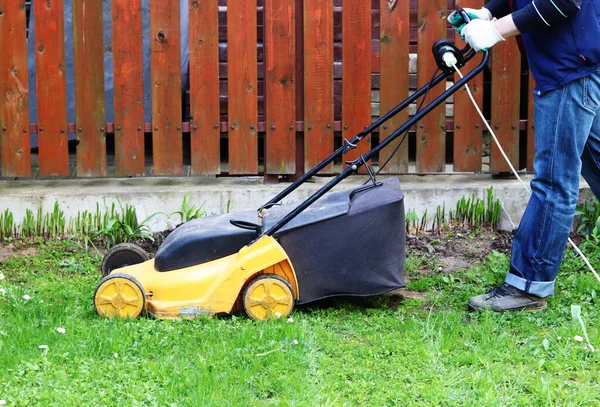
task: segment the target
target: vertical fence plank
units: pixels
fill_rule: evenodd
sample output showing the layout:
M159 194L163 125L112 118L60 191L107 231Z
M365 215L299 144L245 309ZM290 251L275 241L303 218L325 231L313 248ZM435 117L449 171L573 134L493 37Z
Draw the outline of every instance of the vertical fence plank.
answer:
M530 70L529 73L529 81L528 104L527 129L527 167L526 167L528 171L533 171L533 164L535 152L535 142L534 111L534 97L535 81Z
M455 172L476 172L481 171L482 165L482 132L484 126L464 87L454 95L454 149L453 164ZM469 86L474 97L478 105L483 108L483 74L477 76L469 82ZM463 7L479 8L483 7L483 0L461 0L456 3ZM463 69L468 71L480 62L480 58L475 58ZM464 43L457 34L457 41L461 47ZM459 77L455 75L455 81Z
M219 124L220 120L219 81L219 43L218 20L218 0L201 1L197 0L191 0L189 9L190 39L190 98L191 120L191 165L193 174L220 174L220 133Z
M0 105L0 125L2 129L0 135L0 146L2 170L2 175L6 177L25 177L31 175L31 163L29 125L28 72L26 42L26 9L24 0L0 0L0 40L2 56L0 60L0 94L2 98Z
M64 176L69 175L67 124L66 75L64 40L64 5L63 0L34 0L36 59L36 84L38 119L38 136L40 171L41 175L56 176Z
M509 40L492 48L492 85L491 108L491 125L502 147L513 165L518 169L519 161L519 133L520 93L520 80L521 56L516 40ZM510 168L492 140L490 152L490 169L494 172L509 172Z
M304 92L305 126L304 130L305 138L304 144L305 154L304 168L306 172L313 168L331 154L334 148L334 92L333 85L334 79L333 66L334 62L333 47L334 24L333 15L333 0L304 0ZM333 163L324 169L322 173L331 173L333 169Z
M296 129L295 58L295 0L265 0L265 48L266 66L265 79L266 101L266 120L267 124L265 173L272 174L294 174L296 170Z
M246 0L242 1L229 1L227 13L228 71L228 95L229 145L229 174L254 174L258 172L258 123L257 74L257 23L256 0Z
M355 0L344 3L342 15L342 118L343 130L342 134L343 138L349 140L365 129L365 127L371 124L371 56L372 52L371 45L371 0ZM357 149L351 151L344 157L344 161L354 160L369 150L372 138L368 137L359 143Z
M182 112L180 54L180 13L179 0L151 0L150 5L151 74L152 78L152 117L153 139L153 159L154 175L181 175L183 158L181 124L182 126Z
M381 0L380 5L380 111L382 116L408 97L409 89L409 19L410 5L408 1L395 3L395 5L387 0ZM381 151L378 164L383 165L388 159L390 160L381 173L399 173L408 171L408 139L404 140L403 144L398 150L393 157L389 158L400 142L400 138ZM408 109L406 109L385 123L380 129L380 140L384 139L408 120Z
M418 0L417 42L418 40L417 80L418 88L427 85L438 67L431 55L432 44L440 38L445 38L447 25L446 16L446 0ZM445 168L446 135L445 126L445 103L442 103L417 124L417 172L443 172ZM429 91L425 104L431 102L444 91L444 86L441 84Z
M258 140L257 69L256 0L228 2L227 19L228 28L227 32L228 48L228 118L230 126L229 133L229 174L245 174L258 172Z
M77 176L106 176L106 139L104 126L106 122L104 92L104 60L102 0L73 0L73 33L74 55L75 95L77 140Z
M142 28L141 0L113 0L112 7L113 66L114 78L115 159L116 176L140 176L145 174L144 131L144 114Z

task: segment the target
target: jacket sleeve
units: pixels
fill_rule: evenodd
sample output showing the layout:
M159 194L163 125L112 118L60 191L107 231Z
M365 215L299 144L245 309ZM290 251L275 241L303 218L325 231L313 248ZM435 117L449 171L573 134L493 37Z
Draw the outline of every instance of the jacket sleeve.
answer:
M582 0L534 0L531 4L519 10L512 14L515 25L521 33L525 33L538 30L543 28L552 26L561 22L578 13L581 7Z
M484 6L491 12L492 16L499 19L511 13L510 5L508 0L492 0Z

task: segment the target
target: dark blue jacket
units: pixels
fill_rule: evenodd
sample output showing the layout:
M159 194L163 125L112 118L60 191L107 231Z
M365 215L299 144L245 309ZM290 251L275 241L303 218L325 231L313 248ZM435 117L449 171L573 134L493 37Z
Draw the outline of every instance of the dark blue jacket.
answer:
M527 33L522 35L524 45L526 50L530 68L536 82L538 95L559 88L572 81L588 75L600 67L600 0L582 0L581 10L573 16L557 24ZM518 10L532 3L532 0L515 0L514 5Z

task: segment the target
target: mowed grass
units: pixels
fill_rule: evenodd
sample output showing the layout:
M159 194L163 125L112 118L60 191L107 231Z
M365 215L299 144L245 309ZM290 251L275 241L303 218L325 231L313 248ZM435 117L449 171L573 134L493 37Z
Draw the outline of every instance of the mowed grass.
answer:
M480 314L467 311L466 300L500 282L509 263L506 256L494 253L482 264L447 275L423 272L436 267L435 260L410 256L406 264L411 289L428 292L428 301L408 300L400 303L396 297L329 301L294 311L292 323L285 320L257 323L240 314L227 318L186 321L159 321L144 317L134 320L105 320L96 316L91 298L99 278L100 256L87 255L79 244L67 241L39 245L38 255L13 257L0 263L0 271L5 276L0 285L6 292L0 295L0 398L9 406L439 406L600 406L600 353L587 350L572 338L583 333L570 317L570 304L579 304L593 345L600 348L600 336L596 293L600 285L572 254L567 254L559 280L558 295L550 300L548 311L542 313ZM592 260L597 267L600 256L593 252ZM56 331L58 327L66 329L65 335Z

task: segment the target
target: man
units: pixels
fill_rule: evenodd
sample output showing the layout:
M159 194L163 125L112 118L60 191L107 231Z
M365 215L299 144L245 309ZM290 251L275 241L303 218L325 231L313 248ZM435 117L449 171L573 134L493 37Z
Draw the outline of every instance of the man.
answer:
M465 10L474 18L468 25L455 12L448 19L475 51L486 49L513 36L521 35L536 86L534 93L536 138L535 142L534 177L531 182L532 194L514 238L509 271L503 284L485 294L473 297L468 302L470 307L477 310L507 311L520 310L539 310L547 308L547 297L554 294L555 280L572 225L578 196L580 173L586 179L596 197L600 196L600 0L493 0L480 10Z

